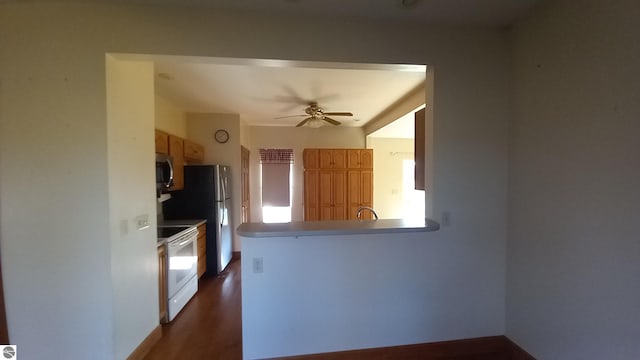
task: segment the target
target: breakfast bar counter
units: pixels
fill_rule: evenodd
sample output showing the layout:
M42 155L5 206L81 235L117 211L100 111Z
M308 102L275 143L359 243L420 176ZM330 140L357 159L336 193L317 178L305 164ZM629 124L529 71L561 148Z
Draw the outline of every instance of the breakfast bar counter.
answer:
M423 232L429 232L438 230L440 225L431 219L417 220L393 219L381 219L377 220L356 220L334 221L313 221L282 223L245 223L240 225L237 229L238 235L245 237L255 237L259 238L268 237L291 237L329 235L385 234L394 233Z

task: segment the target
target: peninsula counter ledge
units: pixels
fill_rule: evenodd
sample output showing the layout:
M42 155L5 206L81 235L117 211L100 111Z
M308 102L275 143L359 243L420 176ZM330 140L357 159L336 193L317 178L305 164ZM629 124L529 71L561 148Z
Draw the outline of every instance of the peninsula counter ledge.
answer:
M442 258L441 248L450 244L440 241L439 223L429 219L421 220L379 219L380 220L319 221L280 223L245 223L236 228L241 241L242 342L244 359L274 358L378 347L397 346L435 341L433 337L429 337L430 330L459 320L448 316L456 310L435 312L430 309L451 299L441 299L442 290L456 285L440 283L441 272L455 268L455 261Z
M315 221L280 223L245 223L240 225L237 229L237 234L244 237L264 238L265 237L289 237L312 236L343 235L372 234L404 233L415 232L429 232L436 231L440 228L440 224L430 219L418 220L392 219L380 219L378 220L355 220L333 221Z

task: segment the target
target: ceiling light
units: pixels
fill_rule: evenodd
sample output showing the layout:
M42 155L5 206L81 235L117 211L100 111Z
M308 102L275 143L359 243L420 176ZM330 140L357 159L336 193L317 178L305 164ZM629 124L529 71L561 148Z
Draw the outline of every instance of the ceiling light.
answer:
M307 124L309 127L314 128L318 128L324 125L321 119L317 117L314 117L308 121Z

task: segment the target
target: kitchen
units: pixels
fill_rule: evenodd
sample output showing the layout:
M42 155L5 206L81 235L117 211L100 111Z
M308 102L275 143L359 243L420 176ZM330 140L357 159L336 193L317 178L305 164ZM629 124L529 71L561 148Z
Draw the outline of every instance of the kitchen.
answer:
M113 64L115 52L355 62L432 64L436 67L432 213L451 212L451 227L443 228L429 247L417 249L425 254L425 272L412 275L420 291L436 295L422 302L431 319L405 333L422 342L505 334L540 358L637 358L638 321L633 318L638 301L637 272L637 190L637 105L637 41L628 35L637 33L637 1L554 1L543 2L511 27L475 26L464 21L445 27L431 23L434 11L417 23L336 18L331 26L319 26L307 16L276 15L266 11L256 14L182 6L160 6L104 2L2 2L0 13L3 45L0 49L1 96L0 166L2 270L9 335L24 358L125 359L158 324L157 285L156 233L150 230L133 231L133 218L155 212L156 196L148 181L153 177L154 67L142 61L132 64ZM105 72L129 83L113 93Z
M424 84L425 68L420 66L396 66L343 64L348 70L336 69L336 64L326 64L324 70L319 69L319 63L305 69L303 63L288 65L282 61L276 75L272 69L245 65L249 60L236 60L240 65L228 66L229 59L224 60L226 65L210 64L217 60L209 60L208 73L203 71L201 63L171 62L169 57L162 57L155 65L155 101L156 153L170 153L171 138L179 142L175 147L185 151L174 155L181 170L184 164L221 163L239 165L237 149L244 145L252 149L254 155L260 148L291 147L299 159L292 164L292 196L290 209L292 221L301 221L303 217L302 150L315 147L354 148L365 148L364 129L353 125L364 125L361 114L373 114L374 130L369 130L379 143L387 140L383 132L386 124L406 111L410 115L402 126L404 131L395 131L411 148L406 154L413 155L413 110L424 101ZM259 82L278 78L275 86L262 85L261 96L271 98L271 102L262 101L258 103L276 103L280 109L295 113L304 103L300 94L294 93L293 87L303 88L309 87L342 89L327 96L320 96L331 106L330 98L357 97L352 101L337 102L351 105L354 109L363 109L361 98L377 97L376 107L357 112L355 120L342 118L349 126L299 127L292 127L303 118L294 117L287 127L264 118L267 111L273 111L273 106L261 108L254 106L249 109L250 116L257 112L261 115L260 122L267 124L271 121L273 126L248 126L239 114L199 113L195 111L206 106L213 108L231 102L232 97L242 97L249 89L231 89L227 86L222 86L230 93L216 103L196 105L185 93L195 92L187 85L196 78L212 78L223 71L234 73L240 79L248 73ZM175 198L188 190L187 165L184 176L178 176L178 187L186 190L162 189L163 198L158 208L158 225L167 224L164 218L172 218L171 224L180 224L174 218L195 219L197 214L179 211L189 204ZM260 164L255 154L251 159L251 207L252 221L260 221L262 214L260 203ZM240 219L239 182L232 182L230 199L232 219ZM384 99L370 91L363 93L362 88L377 88L376 82L386 84L389 90ZM219 84L200 84L199 92L219 94ZM386 188L384 181L390 177L381 170L376 189ZM231 177L239 178L238 166L230 166ZM239 256L240 246L234 233L234 253ZM277 92L284 89L296 95L286 98ZM275 89L271 96L264 93L267 88ZM287 83L293 84L289 89L278 84ZM394 194L402 194L402 190L394 189ZM282 136L283 132L290 132L292 136ZM207 222L207 230L213 227ZM217 273L208 271L209 276ZM241 221L235 220L236 227ZM357 84L348 86L337 84ZM271 117L282 114L274 113Z

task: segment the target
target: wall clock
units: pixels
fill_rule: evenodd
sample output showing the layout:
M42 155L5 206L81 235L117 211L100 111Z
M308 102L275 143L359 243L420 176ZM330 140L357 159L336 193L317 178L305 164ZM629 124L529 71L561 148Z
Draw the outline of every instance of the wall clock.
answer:
M216 131L214 135L215 140L219 143L226 143L229 139L229 134L226 130L222 129L220 129Z

